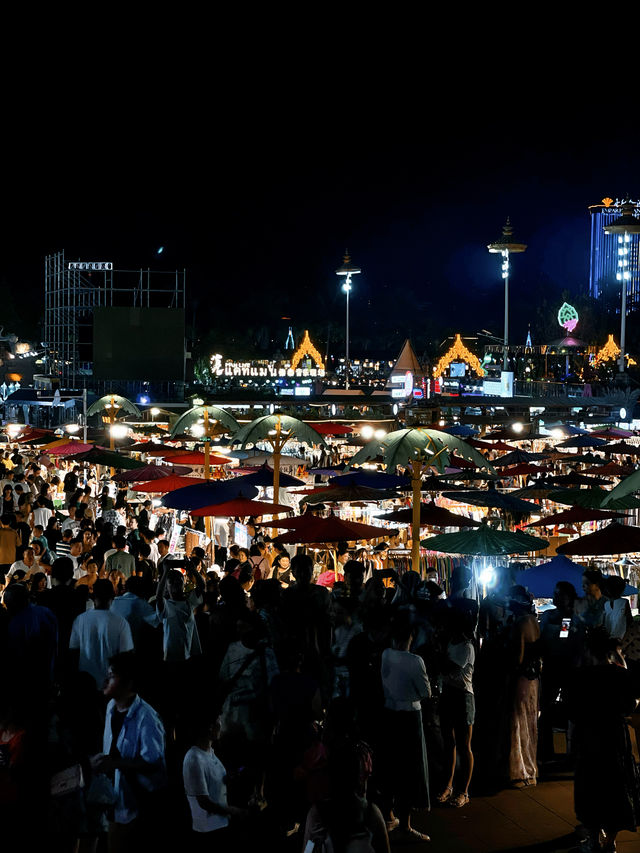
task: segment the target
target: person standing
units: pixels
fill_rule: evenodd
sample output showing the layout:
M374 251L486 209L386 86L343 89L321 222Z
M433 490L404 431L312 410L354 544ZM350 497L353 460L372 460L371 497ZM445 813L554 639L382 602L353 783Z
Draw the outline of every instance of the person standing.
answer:
M103 753L91 759L95 771L112 775L116 800L112 820L109 826L109 850L118 853L131 853L140 849L143 845L153 847L159 821L159 798L167 784L164 729L158 713L137 694L137 659L133 652L123 652L110 657L102 691L108 700L103 739Z
M10 515L3 514L0 518L0 574L6 575L10 567L16 560L17 550L19 543L18 532L11 527L12 520Z

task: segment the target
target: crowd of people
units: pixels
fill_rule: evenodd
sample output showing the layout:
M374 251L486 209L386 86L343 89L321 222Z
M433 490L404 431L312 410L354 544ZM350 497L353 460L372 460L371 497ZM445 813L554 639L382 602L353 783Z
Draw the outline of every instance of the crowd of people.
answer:
M563 759L575 767L575 814L586 830L584 850L614 850L617 831L635 829L639 814L637 773L626 720L640 696L640 638L619 578L585 570L581 595L567 582L557 584L553 608L537 616L530 596L506 567L480 603L471 595L471 569L457 566L447 595L436 577L425 581L416 572L381 571L359 559L357 545L340 544L332 583L319 583L312 558L270 542L254 522L250 549L218 541L212 561L196 546L187 557L174 557L168 539L149 527L151 507L143 504L136 513L127 503L126 492L82 485L80 469L61 479L18 451L4 460L0 525L0 649L4 665L0 705L0 807L7 838L47 837L49 849L127 851L173 839L185 849L252 849L252 844L290 850L386 851L395 843L426 843L430 807L464 809L473 793L534 786L543 763ZM64 513L53 510L53 491L64 494ZM558 730L567 734L561 751L556 744Z

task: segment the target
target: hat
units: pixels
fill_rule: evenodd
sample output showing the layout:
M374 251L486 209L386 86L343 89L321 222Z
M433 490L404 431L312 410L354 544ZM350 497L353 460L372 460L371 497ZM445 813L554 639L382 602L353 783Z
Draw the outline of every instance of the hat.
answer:
M374 546L372 550L375 552L379 552L387 550L389 548L389 544L386 542L381 542Z

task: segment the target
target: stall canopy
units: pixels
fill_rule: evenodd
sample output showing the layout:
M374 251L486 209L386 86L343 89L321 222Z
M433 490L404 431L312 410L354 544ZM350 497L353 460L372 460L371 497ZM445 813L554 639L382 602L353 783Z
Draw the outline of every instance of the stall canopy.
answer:
M439 507L432 503L420 503L420 526L455 527L479 527L481 523L467 516L452 512L443 507ZM377 520L409 525L412 521L412 507L395 510L386 514L377 516Z
M478 530L436 535L422 540L421 545L429 550L455 554L467 555L488 556L514 554L522 554L546 549L549 545L548 541L519 531L515 532L496 530L483 523Z
M516 583L526 587L535 598L552 598L556 584L561 581L571 583L580 597L582 593L582 576L586 567L573 562L562 554L554 557L548 562L519 572L516 576ZM635 587L627 585L622 595L632 595L638 591Z
M324 544L362 540L385 538L397 534L396 530L354 522L342 520L333 515L326 518L304 515L305 523L299 525L297 529L293 530L278 537L276 541L282 544Z
M614 555L640 552L640 527L622 524L614 521L606 527L591 534L577 538L557 548L557 553L561 554L595 556Z
M531 527L554 526L560 524L580 524L592 521L603 520L626 517L624 513L577 507L573 507L572 509L559 512L528 524L527 527Z
M182 510L192 510L224 502L242 496L246 498L256 498L260 489L249 484L243 484L242 477L227 480L205 481L196 485L187 486L166 494L162 499L162 503L165 507Z

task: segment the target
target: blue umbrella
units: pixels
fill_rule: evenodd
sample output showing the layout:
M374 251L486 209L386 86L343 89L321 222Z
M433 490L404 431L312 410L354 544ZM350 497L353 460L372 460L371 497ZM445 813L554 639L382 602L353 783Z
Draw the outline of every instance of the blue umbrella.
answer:
M410 478L381 472L354 470L349 473L329 479L329 483L333 486L363 486L375 489L390 489L398 487L411 487L411 482Z
M555 448L567 448L574 447L578 448L599 446L607 444L607 440L591 435L581 435L576 437L572 437L564 441L557 444Z
M244 484L248 484L255 486L267 487L273 485L273 470L266 462L257 468L257 470L240 478ZM281 488L300 486L305 485L305 481L298 479L281 471L280 476L279 484Z
M456 425L442 427L442 431L454 436L465 437L469 437L478 435L479 431L467 425L461 424L454 424Z
M245 498L252 499L258 495L259 489L253 485L243 482L245 477L238 477L230 480L205 481L201 484L187 486L168 493L162 498L162 504L166 507L181 510L192 510L232 500L241 496Z
M558 555L547 562L529 569L518 571L516 578L516 583L526 587L535 598L552 598L556 584L560 581L570 582L580 596L582 589L582 576L586 567L575 563L563 555ZM637 589L627 584L623 594L625 596L637 593Z

